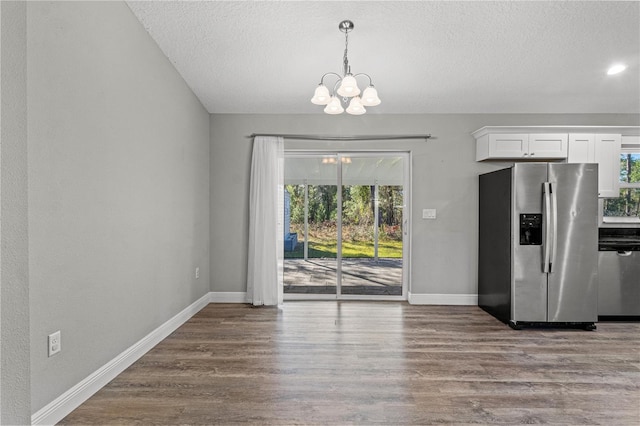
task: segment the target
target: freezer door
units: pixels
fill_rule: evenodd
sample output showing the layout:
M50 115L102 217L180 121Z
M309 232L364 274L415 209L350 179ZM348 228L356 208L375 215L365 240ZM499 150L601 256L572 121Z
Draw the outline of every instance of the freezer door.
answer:
M553 222L557 225L553 232L554 243L551 258L552 263L548 277L548 322L597 322L597 299L598 231L597 227L598 173L596 164L550 164L548 180L552 188L557 216Z
M514 217L512 219L512 240L513 262L512 266L511 319L515 321L534 322L547 322L547 274L543 272L543 261L542 256L545 242L543 237L537 244L532 244L529 238L521 236L522 231L526 232L527 228L522 226L522 220L539 217L544 224L544 213L542 209L542 192L543 184L547 179L547 163L516 163L513 168L513 192L512 196ZM541 236L546 231L543 226Z

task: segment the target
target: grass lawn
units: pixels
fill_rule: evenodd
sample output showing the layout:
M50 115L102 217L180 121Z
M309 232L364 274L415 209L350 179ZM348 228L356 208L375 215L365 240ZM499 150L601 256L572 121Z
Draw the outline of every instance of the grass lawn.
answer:
M343 258L374 258L374 244L371 242L343 242L342 255ZM337 258L337 246L336 241L327 241L319 242L310 240L308 257L313 258ZM383 258L402 258L402 241L386 241L378 243L378 257ZM285 258L304 258L304 242L299 242L294 251L284 253Z
M358 241L354 242L348 241L343 241L342 250L342 258L370 258L374 257L374 246L373 242L364 242ZM321 241L310 239L309 244L309 252L308 254L310 258L336 258L337 254L337 240L325 240ZM402 258L402 241L389 240L387 241L379 241L378 246L378 257L383 258ZM285 258L304 258L304 243L299 241L294 251L284 253Z

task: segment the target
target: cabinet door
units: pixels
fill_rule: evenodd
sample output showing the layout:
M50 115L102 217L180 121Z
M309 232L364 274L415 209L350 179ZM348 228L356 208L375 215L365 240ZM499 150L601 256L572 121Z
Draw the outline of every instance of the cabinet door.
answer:
M524 157L528 158L529 146L529 134L489 134L489 158L519 158Z
M529 137L529 158L554 159L562 159L567 158L568 146L568 134L531 134Z
M595 155L594 160L599 165L598 182L599 197L619 197L619 179L621 140L621 135L617 134L595 134Z
M568 147L568 163L595 163L595 134L569 134Z

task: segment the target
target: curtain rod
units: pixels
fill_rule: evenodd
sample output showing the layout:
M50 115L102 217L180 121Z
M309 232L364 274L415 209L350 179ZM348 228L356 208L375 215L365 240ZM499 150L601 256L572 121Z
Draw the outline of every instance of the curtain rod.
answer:
M411 139L427 139L431 138L431 134L419 135L369 135L347 136L312 135L308 134L276 134L254 133L249 136L249 138L253 138L257 136L267 136L282 137L288 139L311 140L342 141L373 140Z

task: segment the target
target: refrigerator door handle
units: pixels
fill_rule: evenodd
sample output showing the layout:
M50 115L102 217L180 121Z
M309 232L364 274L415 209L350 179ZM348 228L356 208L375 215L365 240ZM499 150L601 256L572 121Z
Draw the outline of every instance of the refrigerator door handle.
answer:
M546 273L550 272L550 266L551 255L550 251L551 247L551 237L552 239L551 230L551 199L550 192L551 190L549 182L543 182L543 200L544 220L545 234L543 244L543 272Z
M553 266L556 262L557 245L558 235L558 217L557 198L557 194L555 186L551 183L549 183L550 190L551 194L552 206L552 242L551 259L549 265L549 272L553 272Z

